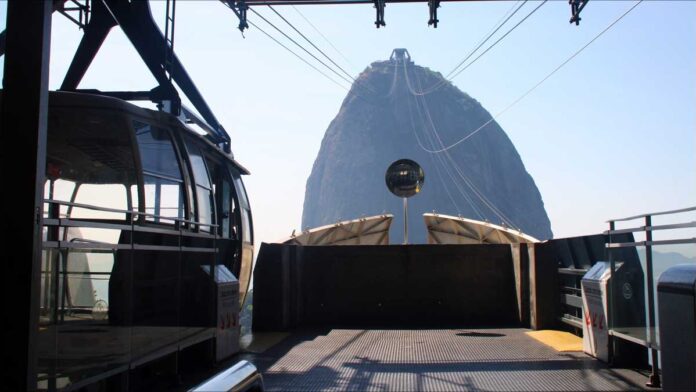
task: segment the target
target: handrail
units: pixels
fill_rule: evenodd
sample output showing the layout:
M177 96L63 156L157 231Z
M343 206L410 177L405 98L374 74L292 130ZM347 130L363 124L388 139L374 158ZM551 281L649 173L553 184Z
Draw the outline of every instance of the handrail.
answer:
M218 391L263 391L264 389L262 376L254 365L244 359L233 366L219 373L207 380L197 386L193 387L189 392Z
M655 344L654 333L656 325L654 285L653 256L652 246L696 243L696 238L684 238L660 240L653 240L653 232L660 230L670 230L690 228L696 227L696 221L658 225L652 225L653 216L668 215L673 215L692 211L696 211L696 206L674 210L643 214L624 218L608 220L609 229L603 233L608 236L608 243L605 244L611 264L611 274L613 275L616 269L616 263L610 250L621 248L645 246L645 265L647 292L647 326L651 338L646 342L626 334L620 333L613 328L613 322L609 319L609 333L617 338L644 345L649 348L652 365L652 372L650 376L650 380L647 385L656 387L660 387L660 376L658 366L658 348ZM643 219L644 226L616 230L616 223L629 221ZM630 234L631 240L612 242L612 235ZM645 241L634 241L632 233L642 231L645 235ZM616 291L615 280L611 280L610 292ZM610 314L613 314L613 305L611 300L609 304Z
M685 228L696 227L696 221L690 221L692 222L687 222L675 224L644 226L623 229L615 230L608 230L603 232L604 235L611 234L622 234L636 232L648 231L669 230Z
M220 227L216 224L207 224L201 222L171 217L131 210L125 210L102 207L79 203L70 202L52 199L44 199L44 203L51 203L55 204L88 209L96 211L107 212L130 214L134 216L139 216L150 217L169 220L178 222L187 223L214 228Z
M614 222L628 221L646 217L650 216L667 215L681 213L683 212L696 211L696 206L692 207L689 207L681 209L666 211L651 213L642 214L625 218L611 219L605 222L607 223Z
M95 206L86 204L70 202L52 199L44 199L43 202L75 207L105 212L124 213L136 214L140 212L137 211L126 210L114 209L112 208Z
M674 245L680 245L685 244L696 243L696 238L683 238L685 239L663 240L641 241L634 242L612 243L606 244L606 248L621 248L628 247L647 246Z

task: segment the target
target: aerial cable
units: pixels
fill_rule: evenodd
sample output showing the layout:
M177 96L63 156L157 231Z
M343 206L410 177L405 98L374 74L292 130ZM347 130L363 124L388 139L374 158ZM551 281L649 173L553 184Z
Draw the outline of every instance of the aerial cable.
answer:
M269 10L270 9L296 32L316 50L320 53L327 59L335 66L346 75L354 82L356 81L355 78L346 71L330 57L323 51L319 48L290 22L270 5L268 5Z
M351 88L347 88L325 74L303 58L266 32L255 24L249 23L254 27L258 29L272 40L297 57L302 61L326 77L331 81L363 101L374 106L381 106L364 96L357 93L356 89ZM249 8L251 11L293 43L321 64L348 84L352 85L352 82L322 61L293 39L267 19L257 12L252 8ZM277 14L296 31L306 39L307 39L284 18L274 10L273 11ZM348 74L351 79L356 82L356 87L363 87L358 81ZM319 51L326 56L324 53L313 44L312 45ZM394 81L392 82L392 88L393 90ZM391 90L387 96L391 94ZM340 69L344 72L346 70Z
M332 82L343 89L349 91L349 88L341 84L319 69L302 57L282 43L265 31L250 21L248 21L249 24L260 31L269 38L282 47L291 53L303 62Z
M357 81L354 77L338 64L329 56L322 50L318 47L300 31L289 21L281 14L277 11L270 5L268 5L269 10L270 9L307 42L330 62L348 77L352 80L352 82L363 87L360 82ZM367 86L364 86L365 89L372 93L371 89Z
M339 73L331 67L322 61L300 44L260 14L251 8L248 9L251 11L293 43L305 52L348 84L352 85L352 82ZM352 94L370 104L375 106L379 106L366 97L359 94L351 88L348 89L343 86L340 86L348 91ZM252 25L257 28L259 26ZM304 59L302 60L307 63Z
M484 219L483 215L467 192L463 188L456 179L449 169L443 157L439 155L435 155L438 161L443 168L450 179L451 182L463 197L477 216L482 220ZM435 144L435 141L432 135L427 131L428 125L418 103L418 98L414 97L416 108L426 137L428 137L430 143L434 148ZM414 132L417 141L420 147L424 149L424 146L414 128ZM455 202L455 206L459 209L457 203ZM409 102L409 113L410 111L410 100ZM439 172L439 169L436 165L436 168ZM406 72L405 66L403 71ZM446 185L445 188L447 190Z
M352 81L346 78L313 54L287 34L272 23L252 8L248 9L251 11L276 30L301 49L321 64L347 83L352 84Z
M337 53L350 65L353 66L353 65L347 57L335 46L333 44L311 21L296 7L293 5L290 6L311 26L315 32L317 32L334 50Z
M263 29L250 21L247 21L249 24L257 29L274 42L281 46L286 50L291 53L296 57L329 80L341 88L347 91L351 91L349 88L341 84L335 80L318 68L313 65L308 61L291 49L284 44L268 33ZM227 3L223 3L228 7L230 7ZM253 8L251 12L255 12ZM270 24L267 20L266 22Z
M423 95L431 93L443 86L450 80L450 76L470 58L501 28L526 4L528 0L525 0L515 9L517 3L513 5L503 18L494 26L491 32L478 43L476 47L469 52L467 56L448 73L445 78L435 85L431 87L426 91L416 92L412 90L413 95ZM513 8L514 12L510 13Z
M449 153L445 153L445 157L449 160L453 168L465 183L480 200L486 206L506 225L513 227L518 227L491 201L487 198L465 174L461 170ZM441 146L444 145L436 128L424 97L420 96L415 98L420 98L429 123L433 133ZM416 74L415 74L419 87L421 86L420 77ZM404 69L406 78L408 79L408 74L406 69Z
M386 96L388 97L389 96L393 95L395 88L397 84L398 73L397 72L397 67L393 67L393 74L392 83L390 87L389 91Z
M519 0L511 6L508 10L496 23L482 39L476 44L476 48L471 51L464 60L463 60L446 75L448 76L453 73L469 58L503 26L518 12L527 1L528 0Z
M454 73L468 60L489 40L526 4L528 0L523 0L520 5L519 2L514 4L501 19L496 24L488 34L479 42L475 48L471 50L463 60L458 64L440 81L426 90L417 92L409 86L409 88L414 95L424 95L429 94L437 90L451 80L450 76Z
M446 79L449 79L450 76L470 58L496 33L526 4L528 0L525 0L511 13L495 28L491 32L462 60L446 75Z
M469 187L476 196L496 215L500 218L503 223L513 227L519 227L509 218L491 201L478 189L471 179L466 176L456 162L447 151L444 155L451 163L454 169ZM424 96L421 96L420 98L429 122L433 133L441 146L445 146L441 138L433 121ZM416 80L420 88L421 82L419 75L416 72Z
M429 155L432 163L436 170L439 179L448 197L454 206L458 214L458 215L462 213L458 204L451 194L443 177L440 170L438 163L443 164L440 162L435 162L436 159L440 160L440 155ZM423 148L423 144L418 135L411 107L410 97L407 97L407 107L411 124L411 128L419 145Z
M441 183L448 197L454 206L458 214L462 213L461 212L460 207L452 195L442 175L439 167L437 163L443 164L441 162L435 162L436 158L439 161L441 160L439 155L430 155L431 162L435 168ZM422 147L424 147L422 142L418 134L417 129L413 115L413 112L411 107L410 96L406 96L407 101L406 104L409 116L412 131L416 139L418 144ZM396 70L397 70L397 67L392 67ZM394 86L392 85L392 91ZM422 117L421 120L422 123Z
M599 38L614 26L640 4L644 0L639 0L631 7L599 33L587 43L569 57L537 83L514 101L479 127L456 142L446 147L435 150L426 149L427 152L434 153L439 153L444 152L467 140L485 128L489 124L494 121L530 94L552 76L576 57Z
M541 3L521 20L514 26L509 30L502 36L492 44L483 52L463 68L461 69L451 76L450 81L456 77L472 65L500 42L519 26L535 13L540 8L545 4L546 4L548 0L545 0Z
M476 215L483 219L482 214L466 190L464 189L451 171L447 163L441 155L435 155L439 164L443 167L443 169L449 178L450 182L469 205ZM415 106L425 135L428 139L431 145L435 147L435 142L433 137L428 131L428 126L423 115L419 104L417 98L414 99ZM419 145L422 149L423 145L420 138L416 132L416 139Z

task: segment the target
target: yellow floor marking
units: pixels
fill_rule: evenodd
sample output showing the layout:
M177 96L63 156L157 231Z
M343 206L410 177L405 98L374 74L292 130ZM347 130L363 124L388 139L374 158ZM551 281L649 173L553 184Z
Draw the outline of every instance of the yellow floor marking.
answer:
M240 343L242 351L257 353L261 353L275 345L287 337L290 333L280 332L268 332L264 333L259 333L247 334L240 339Z
M538 331L534 331L526 332L527 335L544 344L560 352L579 351L583 351L582 338L567 332L551 330L540 330Z

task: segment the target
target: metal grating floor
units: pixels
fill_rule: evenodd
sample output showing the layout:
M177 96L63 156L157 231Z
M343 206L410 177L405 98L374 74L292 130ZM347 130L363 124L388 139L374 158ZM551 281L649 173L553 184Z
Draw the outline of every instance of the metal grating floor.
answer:
M479 329L407 330L335 330L296 333L261 354L245 354L244 358L255 364L263 373L266 389L287 391L338 390L421 390L447 391L451 390L493 391L625 390L640 390L646 379L638 373L628 370L610 369L600 362L581 353L558 352L527 336L524 329Z

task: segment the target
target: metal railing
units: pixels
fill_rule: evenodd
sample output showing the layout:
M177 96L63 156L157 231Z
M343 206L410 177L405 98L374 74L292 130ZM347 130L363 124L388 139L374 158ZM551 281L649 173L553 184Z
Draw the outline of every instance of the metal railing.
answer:
M255 366L246 360L242 360L231 367L219 373L195 387L189 390L189 392L227 391L256 391L260 392L264 390L263 378Z
M92 307L82 304L73 304L65 300L69 295L70 285L69 280L84 279L94 281L111 279L112 271L71 271L68 264L68 257L71 253L108 254L115 256L119 250L136 250L169 251L216 254L218 250L220 236L218 230L219 225L136 211L110 208L51 199L43 199L48 206L42 222L45 234L42 244L44 251L57 252L56 256L46 260L41 272L44 293L41 312L45 314L47 324L62 324L81 317L91 311L91 319L99 322L103 319L94 318L96 312L107 318L109 304L105 301L96 300ZM176 237L169 246L156 244L138 244L133 235L127 236L125 241L104 242L88 238L70 237L68 233L69 229L94 229L136 233L152 233ZM98 372L70 386L75 389L95 382L171 352L170 348L156 350L137 358L133 357L128 364L114 367L102 372ZM198 343L202 339L207 339L213 336L209 331L195 331L196 335L178 336L176 342L167 346L179 349ZM76 218L74 209L85 209L111 216ZM207 239L205 247L186 247L185 238ZM211 279L215 279L216 268L210 268ZM57 378L57 373L48 373L46 379ZM158 219L172 222L167 224L152 222ZM61 208L67 208L67 212L61 212ZM121 214L119 218L114 218L114 214Z
M696 238L680 238L661 240L653 240L653 233L662 230L675 230L691 228L696 228L696 221L656 225L652 224L653 217L675 215L696 211L696 206L682 209L650 213L623 218L609 220L609 230L605 232L608 237L607 249L611 265L611 273L614 274L616 270L616 263L611 251L618 248L639 247L645 247L645 267L647 291L648 332L645 340L625 334L615 330L610 320L609 332L611 336L637 343L649 348L652 365L652 373L647 385L653 387L660 387L658 356L659 345L657 344L654 283L653 254L652 246L691 244L696 244ZM612 242L612 236L626 233L644 233L645 241L619 242ZM619 229L615 228L617 222L627 222L643 219L644 225ZM611 300L609 306L610 317L613 314ZM611 292L615 291L612 278Z
M110 253L114 254L119 250L148 250L217 253L218 230L219 225L136 211L118 209L44 198L44 203L48 204L47 215L43 221L43 226L48 230L47 235L43 243L43 249L52 249L60 251L86 252L93 253ZM83 238L73 238L68 241L67 232L63 231L63 239L60 235L60 229L87 228L118 230L134 232L147 232L174 235L178 237L178 246L148 245L140 245L132 242L132 238L128 244L107 243ZM124 219L78 218L72 218L71 214L74 208L86 209L93 211L114 214L123 214ZM184 247L182 237L191 236L213 240L213 246L208 248L198 248ZM62 291L68 290L68 276L76 273L67 269L67 255L63 255L62 267L53 266L57 273L54 277L62 279ZM57 307L54 311L60 313L53 316L55 321L62 321L66 313L80 307L64 304L61 299L60 312ZM91 272L80 273L90 279L94 279L93 275L101 275L102 280L111 273ZM60 206L68 207L68 212L64 218L60 216ZM148 218L160 221L164 220L174 222L171 225L151 222ZM199 228L208 227L210 232L192 231L188 228ZM52 273L47 270L41 273L45 275ZM214 279L215 268L210 270ZM64 298L65 293L61 293L59 297ZM58 287L57 281L54 290Z

